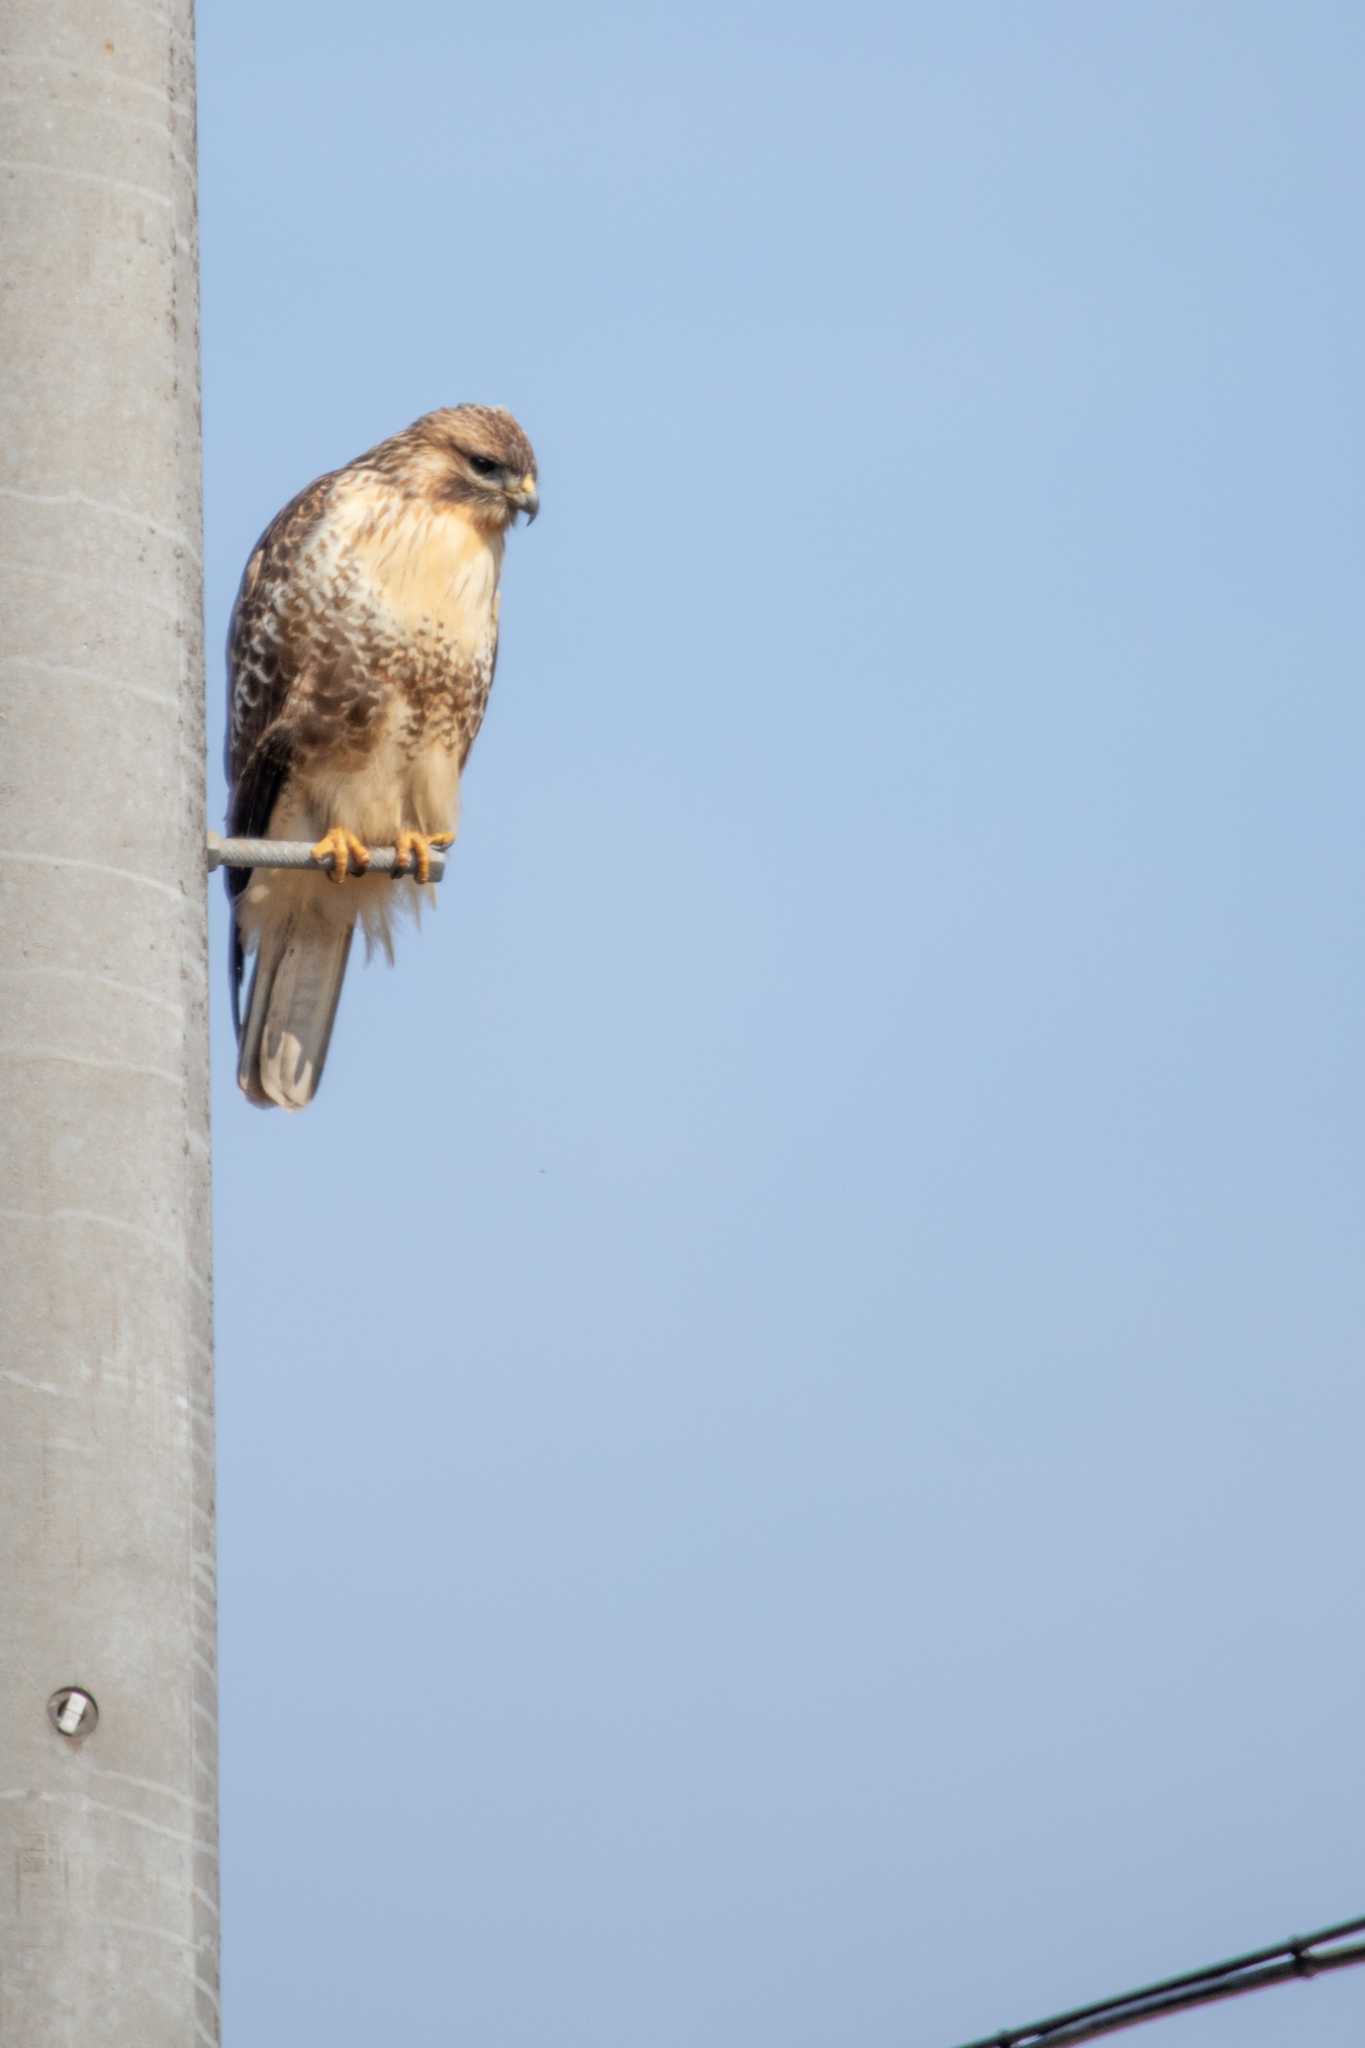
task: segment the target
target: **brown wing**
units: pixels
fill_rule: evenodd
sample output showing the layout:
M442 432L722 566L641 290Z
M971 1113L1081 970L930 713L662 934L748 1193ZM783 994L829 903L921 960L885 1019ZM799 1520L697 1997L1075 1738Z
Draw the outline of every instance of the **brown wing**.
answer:
M463 722L459 760L462 773L483 722L496 673L500 632L500 597L495 595L493 602L493 630L486 661L476 677L471 701Z
M268 833L271 814L290 767L289 740L280 720L296 675L286 626L287 594L300 550L325 514L336 478L335 472L318 480L286 505L262 535L246 564L230 621L227 646L228 720L225 759L228 787L228 831L232 836L263 837ZM229 965L234 1024L240 1037L240 994L244 959L235 901L250 880L251 870L223 870L233 910Z

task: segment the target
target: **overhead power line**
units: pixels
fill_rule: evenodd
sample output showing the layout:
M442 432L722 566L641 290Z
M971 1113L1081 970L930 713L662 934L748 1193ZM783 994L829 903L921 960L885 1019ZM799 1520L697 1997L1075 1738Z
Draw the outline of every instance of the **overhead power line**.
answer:
M1364 1917L1140 1988L1123 1995L1065 2011L1049 2019L999 2031L967 2044L963 2048L1066 2048L1188 2008L1246 1994L1297 1978L1305 1978L1365 1962L1365 1941L1347 1944L1347 1938L1365 1932Z

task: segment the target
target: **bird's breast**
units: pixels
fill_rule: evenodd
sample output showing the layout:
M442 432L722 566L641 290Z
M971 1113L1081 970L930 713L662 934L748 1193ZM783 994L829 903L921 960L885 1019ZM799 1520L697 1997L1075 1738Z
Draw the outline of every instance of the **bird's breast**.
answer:
M493 628L502 551L501 543L473 526L458 509L422 500L398 499L367 509L362 498L346 551L357 572L357 595L372 605L380 621L408 639L439 643L457 657L480 658Z
M472 525L456 508L383 490L365 481L342 493L313 539L295 585L301 595L294 618L295 664L301 679L292 713L298 751L340 763L414 761L430 752L463 761L480 724L491 684L496 645L501 544Z

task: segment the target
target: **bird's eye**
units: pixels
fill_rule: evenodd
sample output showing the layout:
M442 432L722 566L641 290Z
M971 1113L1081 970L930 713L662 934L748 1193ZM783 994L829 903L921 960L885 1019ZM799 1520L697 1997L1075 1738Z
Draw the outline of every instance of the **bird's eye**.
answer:
M472 469L481 477L490 477L496 474L499 466L496 462L483 456L471 454L467 458Z

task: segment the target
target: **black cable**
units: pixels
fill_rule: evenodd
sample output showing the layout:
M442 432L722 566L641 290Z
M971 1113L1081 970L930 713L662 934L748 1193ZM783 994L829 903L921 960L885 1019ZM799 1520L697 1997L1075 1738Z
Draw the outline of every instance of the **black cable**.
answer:
M1123 1995L1065 2011L1049 2019L998 2032L968 2044L964 2048L1031 2048L1046 2042L1050 2048L1063 2048L1173 2012L1258 1990L1297 1977L1306 1977L1365 1962L1365 1942L1315 1955L1322 1945L1365 1931L1364 1917L1175 1977L1169 1978Z

